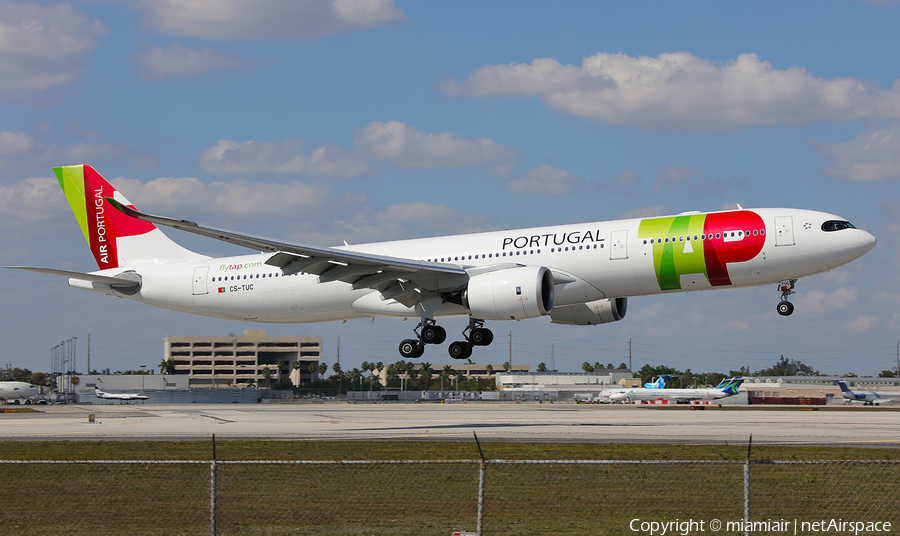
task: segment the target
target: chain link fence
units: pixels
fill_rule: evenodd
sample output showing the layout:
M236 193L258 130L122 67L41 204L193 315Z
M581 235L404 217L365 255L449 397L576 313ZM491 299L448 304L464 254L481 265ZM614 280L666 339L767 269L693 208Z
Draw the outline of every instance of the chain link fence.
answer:
M0 533L14 535L410 535L448 535L464 531L486 535L521 535L716 534L877 534L900 531L900 461L621 461L591 460L510 461L500 460L404 461L0 461Z

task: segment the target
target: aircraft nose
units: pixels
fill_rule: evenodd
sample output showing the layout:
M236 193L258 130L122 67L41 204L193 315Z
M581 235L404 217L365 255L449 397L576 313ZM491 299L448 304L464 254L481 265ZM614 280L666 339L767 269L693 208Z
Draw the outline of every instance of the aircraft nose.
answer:
M858 236L860 255L864 255L873 249L877 243L877 239L873 235L868 232L863 230L859 230L859 238Z

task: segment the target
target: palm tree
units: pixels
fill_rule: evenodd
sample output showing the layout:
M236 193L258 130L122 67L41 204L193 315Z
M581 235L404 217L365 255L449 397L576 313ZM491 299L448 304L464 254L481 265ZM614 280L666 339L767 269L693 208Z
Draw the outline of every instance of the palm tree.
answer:
M292 367L296 372L297 370L297 385L299 386L302 382L300 381L300 377L301 375L300 370L302 366L302 362L298 360L293 363Z
M594 367L587 362L583 362L582 365L582 369L586 372L590 373L594 371Z
M262 374L267 381L267 386L271 388L271 384L272 370L267 366L260 370Z
M445 378L449 381L450 376L454 376L456 371L454 371L451 365L445 365L442 370L440 375L441 381L441 390L444 390L443 384Z
M159 365L160 373L165 374L175 374L175 362L174 358L170 358L162 360Z
M419 371L419 375L421 379L420 384L424 390L429 389L433 374L433 370L430 363L426 362L423 362L420 370Z
M373 365L373 372L377 372L377 376L379 384L380 388L381 386L381 373L384 368L384 364L383 363L379 361Z
M324 377L328 370L328 367L326 363L323 362L319 363L319 364L317 369L319 374L319 377L322 378Z
M538 364L537 368L537 372L547 372L548 370L546 364L543 362L542 362Z
M487 364L485 368L486 369L486 373L488 377L492 376L494 371L493 372L493 367L491 364Z

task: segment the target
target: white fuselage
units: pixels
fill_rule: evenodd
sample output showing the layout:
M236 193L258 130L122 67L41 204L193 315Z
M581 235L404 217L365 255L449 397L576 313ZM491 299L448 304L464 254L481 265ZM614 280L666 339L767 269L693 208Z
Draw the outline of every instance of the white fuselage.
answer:
M720 389L650 389L644 388L626 389L607 389L600 393L599 400L602 403L628 402L646 400L689 401L716 400L732 395Z
M612 221L344 246L335 249L462 266L468 269L494 265L532 265L550 268L556 281L554 309L597 300L687 291L762 286L825 272L856 259L874 247L875 238L858 228L824 233L823 222L842 218L821 212L793 209L759 209L717 213ZM223 319L269 323L304 323L379 317L420 317L419 310L388 299L372 288L356 288L342 281L320 282L319 276L303 273L285 276L278 267L266 265L271 253L222 258L205 258L182 262L129 266L96 272L112 276L135 270L143 281L139 292L130 296L119 294L103 284L70 279L71 286L93 290L168 309ZM708 226L716 218L726 223L739 216L759 224L712 230L708 237L696 227L706 218ZM446 301L433 308L433 317L461 316L470 314L464 306ZM696 220L682 232L674 232L671 219ZM719 263L718 273L710 263Z
M25 382L11 381L0 381L0 399L11 399L26 398L38 394L38 388L34 385Z

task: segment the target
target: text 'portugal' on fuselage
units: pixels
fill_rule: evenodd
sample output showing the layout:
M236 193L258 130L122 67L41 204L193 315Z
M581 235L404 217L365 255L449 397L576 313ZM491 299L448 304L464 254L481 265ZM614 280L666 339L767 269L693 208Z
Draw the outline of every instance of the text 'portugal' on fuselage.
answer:
M575 224L327 248L261 238L139 212L89 165L76 165L53 169L95 258L99 271L83 273L44 268L11 267L70 278L68 285L177 311L230 320L270 323L305 323L380 317L419 318L414 337L400 342L400 352L405 358L421 357L427 345L444 343L446 332L435 319L458 316L470 318L461 341L451 343L447 351L458 360L471 356L473 346L490 344L494 336L483 324L489 320L516 320L547 316L556 324L595 325L623 319L628 297L680 292L777 284L781 297L776 310L786 316L794 310L789 298L797 279L831 270L861 257L876 245L876 238L837 216L816 211L782 208L751 209ZM247 247L260 253L228 258L212 258L186 250L163 235L158 224Z

